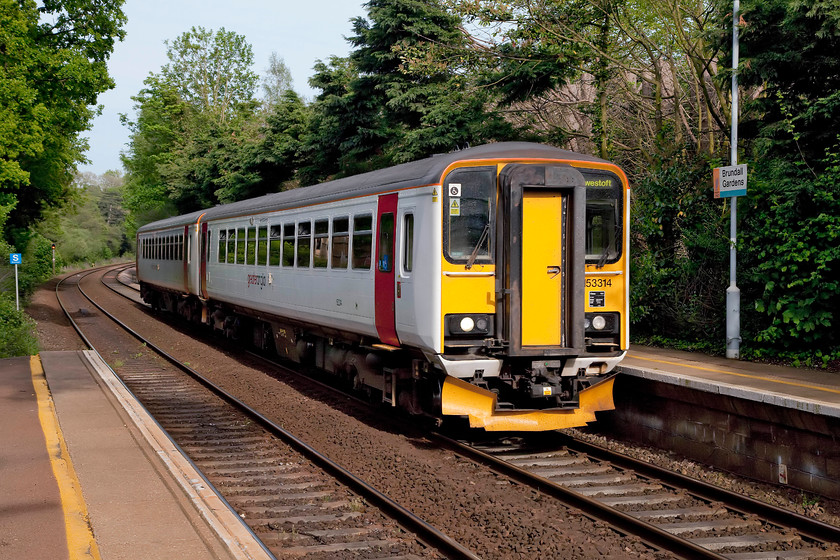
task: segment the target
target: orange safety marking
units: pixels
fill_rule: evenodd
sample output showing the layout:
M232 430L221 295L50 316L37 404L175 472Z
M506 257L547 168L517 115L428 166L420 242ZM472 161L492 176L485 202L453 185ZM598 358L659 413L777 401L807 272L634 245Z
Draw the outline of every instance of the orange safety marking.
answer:
M755 375L740 373L724 370L691 365L663 360L658 360L649 358L645 358L632 354L628 353L628 357L641 360L678 366L719 373L735 376L781 384L833 393L840 394L840 390L802 383L793 382L759 376Z

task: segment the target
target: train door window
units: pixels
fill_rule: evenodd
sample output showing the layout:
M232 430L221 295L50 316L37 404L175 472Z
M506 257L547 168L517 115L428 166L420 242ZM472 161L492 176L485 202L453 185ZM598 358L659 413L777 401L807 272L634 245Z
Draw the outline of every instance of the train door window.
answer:
M245 260L246 248L246 228L238 228L236 238L236 253L235 264L244 264Z
M313 256L313 266L316 268L326 268L329 261L328 257L329 239L329 220L318 220L314 222Z
M352 267L355 269L370 269L371 264L372 246L372 215L354 216L352 247Z
M600 171L583 170L583 174L586 182L586 223L585 254L586 262L595 264L599 267L607 263L615 262L620 258L622 233L622 209L623 189L622 184L618 177L611 173Z
M183 234L179 234L178 238L178 242L177 246L178 250L178 254L177 256L178 260L183 261L184 259L184 236Z
M269 235L270 233L269 242L269 266L279 266L281 261L282 247L282 229L280 225L274 225L270 227Z
M256 263L256 251L257 233L256 228L248 228L247 239L247 247L246 264L252 265Z
M257 247L257 265L263 266L267 264L268 252L268 231L267 226L262 226L258 228Z
M217 262L222 263L226 262L227 258L226 254L227 252L227 230L219 230L218 246L217 253Z
M311 237L312 231L311 226L311 222L307 221L305 222L299 222L297 230L297 257L296 259L297 267L302 268L310 268Z
M294 223L285 224L283 228L283 255L282 262L283 266L294 266L295 262L295 250L296 228Z
M377 267L379 272L391 272L393 268L394 230L394 213L386 213L381 215L379 227L379 250Z
M444 245L446 258L453 263L467 263L472 260L481 264L492 264L494 260L494 237L495 209L497 192L495 167L459 168L447 175L443 188L445 208L444 225Z
M236 246L236 230L232 229L227 229L227 251L226 262L232 264L235 262Z
M349 217L333 218L332 225L331 252L331 267L334 269L346 269L349 261Z
M408 273L412 272L413 266L413 252L414 230L414 218L413 214L406 214L404 217L403 232L403 254L402 267L403 273Z

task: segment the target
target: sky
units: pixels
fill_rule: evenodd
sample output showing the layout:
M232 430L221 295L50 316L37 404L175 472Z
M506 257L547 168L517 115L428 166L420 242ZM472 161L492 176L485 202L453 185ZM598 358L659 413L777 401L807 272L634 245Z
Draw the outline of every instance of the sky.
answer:
M365 0L126 0L123 8L128 20L125 39L116 45L109 61L109 71L116 84L115 88L100 95L97 103L104 106L102 114L93 121L93 128L86 134L90 147L86 155L91 163L79 166L79 170L101 174L109 170L122 170L119 154L126 149L129 131L119 120L120 113L135 117L132 98L142 89L144 80L150 72L157 73L167 62L165 40L172 41L195 25L210 30L224 29L243 35L252 47L254 56L254 71L261 76L265 74L272 51L282 58L291 71L294 89L309 100L318 92L309 87L308 80L313 74L312 68L317 60L327 61L332 56L346 56L351 48L344 38L352 34L350 19L367 14L363 6Z

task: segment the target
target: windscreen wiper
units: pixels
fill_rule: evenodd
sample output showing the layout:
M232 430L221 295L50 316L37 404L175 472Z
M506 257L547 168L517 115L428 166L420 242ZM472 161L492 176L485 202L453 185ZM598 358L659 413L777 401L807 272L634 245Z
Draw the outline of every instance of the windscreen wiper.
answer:
M485 226L468 260L465 268L468 270L472 267L477 257L480 247L482 246L489 236L490 230L490 223L488 222Z

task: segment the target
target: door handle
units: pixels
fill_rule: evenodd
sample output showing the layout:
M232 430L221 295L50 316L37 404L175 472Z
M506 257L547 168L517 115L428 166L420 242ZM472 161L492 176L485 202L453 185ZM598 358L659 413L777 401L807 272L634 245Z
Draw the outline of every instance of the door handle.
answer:
M552 279L558 275L559 275L561 271L561 267L559 266L547 266L547 273L550 274Z

